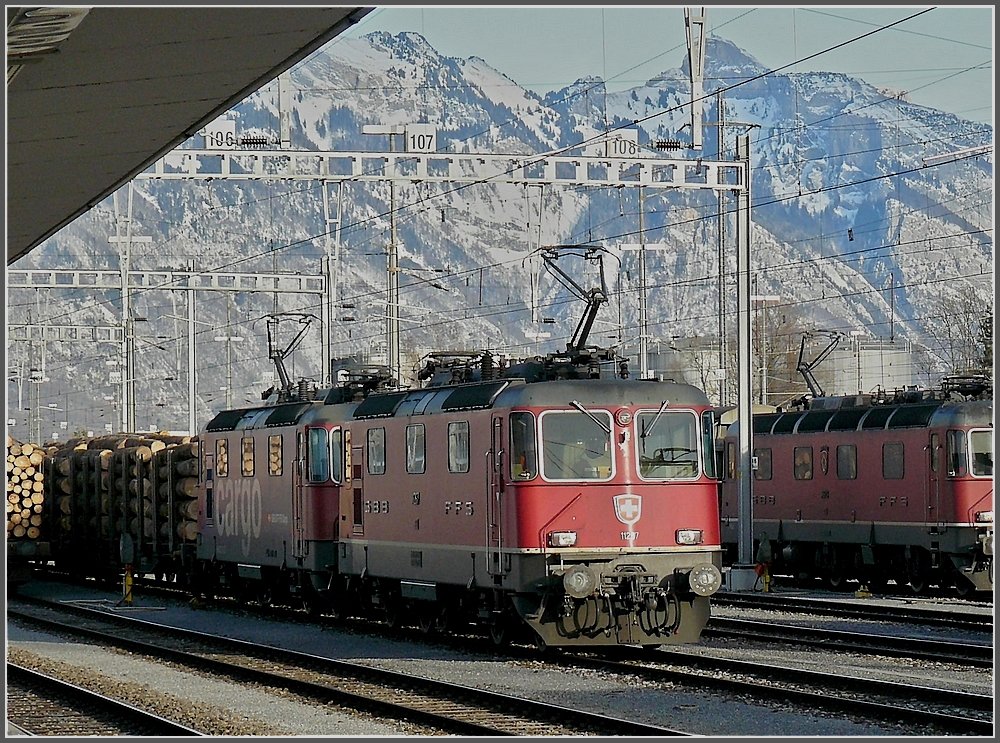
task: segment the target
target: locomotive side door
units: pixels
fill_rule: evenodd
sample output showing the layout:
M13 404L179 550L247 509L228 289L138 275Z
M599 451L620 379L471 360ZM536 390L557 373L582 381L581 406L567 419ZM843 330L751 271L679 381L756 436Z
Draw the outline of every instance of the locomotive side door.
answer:
M942 517L940 510L942 480L946 467L944 445L938 432L931 432L927 448L928 463L927 468L928 479L926 484L925 499L925 517L928 533L937 533Z
M364 496L364 474L366 466L365 450L365 439L359 436L360 442L357 444L349 443L350 458L349 473L345 473L345 477L350 477L349 486L342 488L342 493L350 493L350 504L342 502L341 514L352 513L350 531L342 536L364 536L363 500Z
M292 557L298 559L304 557L305 546L304 533L304 475L307 458L307 444L306 433L299 429L296 433L296 444L295 457L291 470L292 484Z
M504 434L503 417L494 416L491 423L491 444L486 456L487 462L486 492L488 506L487 527L487 573L492 576L494 584L500 584L509 566L504 566L503 549L502 510L504 493Z

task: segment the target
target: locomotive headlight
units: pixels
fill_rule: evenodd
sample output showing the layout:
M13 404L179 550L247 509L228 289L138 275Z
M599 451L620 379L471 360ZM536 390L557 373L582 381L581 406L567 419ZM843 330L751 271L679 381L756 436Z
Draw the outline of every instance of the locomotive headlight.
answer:
M581 599L588 597L594 593L598 584L597 576L591 568L585 565L574 565L567 570L563 575L563 586L567 594L574 598Z
M552 547L571 547L575 545L577 540L577 533L574 531L559 531L548 533L548 545Z
M976 512L974 516L974 521L982 523L992 523L994 520L994 514L992 510L990 511Z
M692 591L698 595L704 597L709 596L720 589L722 582L722 575L719 569L713 564L705 563L693 567L688 575L689 585Z
M703 534L702 530L692 529L681 529L676 531L676 535L675 536L677 544L684 545L694 545L701 544L703 540Z

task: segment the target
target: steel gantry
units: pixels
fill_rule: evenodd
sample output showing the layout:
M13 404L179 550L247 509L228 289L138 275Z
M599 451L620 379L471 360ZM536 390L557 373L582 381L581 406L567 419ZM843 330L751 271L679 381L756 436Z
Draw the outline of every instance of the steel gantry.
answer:
M192 434L196 432L194 414L194 297L196 291L249 292L287 292L326 296L328 288L327 276L299 274L211 272L154 270L150 271L128 270L123 294L127 297L135 290L175 290L188 292L189 356L189 424ZM9 325L9 340L75 340L114 341L120 345L124 368L122 378L122 429L129 432L135 430L134 368L131 330L125 321L120 326L97 327L45 325ZM86 289L113 291L121 291L123 287L122 271L104 270L62 270L39 269L7 271L8 288L57 289ZM326 344L329 335L324 333L324 357L329 364L329 350Z
M325 250L322 272L328 287L323 315L324 356L328 356L330 325L336 300L336 279L340 261L343 184L348 183L432 183L461 185L488 184L622 188L637 187L641 196L646 189L709 190L740 193L747 185L748 162L668 157L639 146L636 130L621 130L588 145L588 150L604 154L565 154L569 149L537 155L397 151L390 136L390 152L346 151L292 151L284 149L237 150L231 149L178 149L151 164L136 180L305 180L321 182L326 230ZM398 327L393 321L399 308L397 267L392 258L396 240L394 235L389 248L387 306L387 346L394 375L398 378ZM338 185L336 217L331 212L329 185ZM324 382L328 383L328 359L324 358ZM393 134L407 133L402 125L391 130ZM645 371L648 361L640 358L640 367ZM394 202L390 206L392 218L397 208ZM640 240L645 228L639 223Z

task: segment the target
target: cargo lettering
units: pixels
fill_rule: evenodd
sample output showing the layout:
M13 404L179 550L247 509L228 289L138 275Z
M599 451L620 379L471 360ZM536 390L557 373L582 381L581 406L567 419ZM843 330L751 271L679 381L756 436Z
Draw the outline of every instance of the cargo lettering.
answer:
M246 478L244 479L223 479L216 481L215 486L219 517L219 535L225 537L241 537L240 543L244 557L249 555L251 541L260 537L262 517L262 496L259 481Z

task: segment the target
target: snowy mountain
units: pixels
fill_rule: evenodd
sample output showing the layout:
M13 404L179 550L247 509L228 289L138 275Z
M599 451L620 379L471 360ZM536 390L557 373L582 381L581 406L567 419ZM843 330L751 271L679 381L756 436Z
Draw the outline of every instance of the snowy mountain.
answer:
M690 150L690 90L684 63L631 90L609 94L599 78L585 78L540 98L480 60L443 57L417 33L374 33L359 39L340 39L291 72L291 110L281 110L276 82L257 92L230 112L238 135L279 143L282 115L289 116L291 150L387 151L388 137L362 134L363 125L431 124L437 132L437 153L582 153L608 130L632 130L648 157L733 159L737 134L749 133L752 171L752 266L755 294L778 296L768 344L774 349L797 350L802 333L813 329L861 331L871 338L904 338L921 352L922 383L957 367L976 328L955 326L956 307L976 320L992 308L993 153L925 168L924 158L992 143L993 129L912 103L848 75L832 73L769 74L752 56L720 37L709 37L706 56L704 147ZM329 232L339 226L341 242L335 273L337 307L332 329L333 356L364 354L376 361L385 356L386 254L394 221L399 249L402 359L407 372L430 350L495 348L517 357L564 348L585 306L541 265L540 246L601 245L612 255L603 263L612 300L602 310L590 341L618 347L636 364L640 286L637 254L619 247L639 240L640 205L636 188L534 187L496 183L465 185L348 182L324 195L319 181L217 180L135 181L131 231L152 239L132 246L132 269L319 274ZM726 335L735 334L735 222L718 218L720 199L714 192L645 188L641 217L646 243L667 248L647 251L648 325L655 346L718 347L720 226L724 231L723 261ZM252 404L274 377L267 344L266 316L277 311L321 315L317 296L197 292L198 424L222 407ZM186 428L187 292L156 289L132 297L138 338L138 427ZM106 361L118 353L114 345L16 344L7 353L22 387L67 408L72 427L97 428L116 417ZM115 202L109 198L10 268L118 269ZM8 323L117 324L121 297L112 291L8 290ZM321 328L315 321L287 363L290 375L319 378ZM596 265L568 253L557 263L586 290L597 284ZM24 385L28 369L41 366L51 385ZM300 327L293 316L281 325L281 348ZM664 153L655 150L656 140L679 140L682 150ZM118 220L126 214L127 188L118 193ZM180 149L205 147L200 135ZM718 140L720 117L725 123L721 155ZM53 392L74 389L74 401Z

